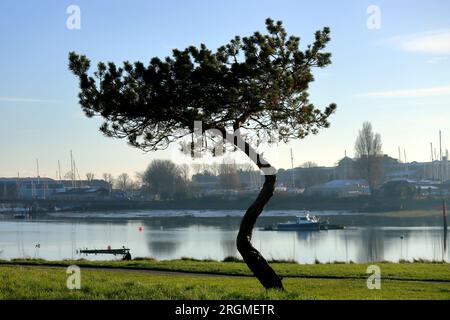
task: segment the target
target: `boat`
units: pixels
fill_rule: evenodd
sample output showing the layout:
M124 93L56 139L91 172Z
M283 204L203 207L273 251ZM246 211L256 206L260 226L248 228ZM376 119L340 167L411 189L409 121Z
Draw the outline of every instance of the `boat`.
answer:
M320 223L318 219L308 213L303 216L298 216L296 220L291 222L279 223L273 226L267 226L262 229L268 231L320 231Z
M308 231L316 231L320 230L320 223L318 219L314 216L313 216L308 213L305 216L301 216L297 217L296 221L292 222L280 223L276 224L277 230L281 230Z
M0 207L0 214L12 214L23 215L29 213L30 213L30 209L25 207L16 207L9 205L10 206L2 205Z

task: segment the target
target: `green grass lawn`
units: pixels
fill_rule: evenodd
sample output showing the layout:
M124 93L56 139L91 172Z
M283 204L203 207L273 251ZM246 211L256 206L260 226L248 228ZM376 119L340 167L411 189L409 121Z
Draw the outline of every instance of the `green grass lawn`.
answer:
M244 263L236 262L209 262L186 260L160 261L150 260L89 262L85 260L56 262L26 260L27 266L13 266L4 261L0 261L0 299L450 299L450 266L446 264L418 263L406 263L402 264L382 263L377 264L381 269L381 290L368 290L366 284L368 264L327 264L303 265L288 263L273 263L274 268L284 277L285 292L265 291L254 277L246 277L249 273ZM192 274L184 275L174 275L154 274L132 270L107 270L83 269L83 267L96 266L180 271L221 273L225 276L209 276ZM76 264L81 267L81 290L68 290L66 286L67 275L65 267L47 268L38 264L54 264L65 265ZM226 274L243 275L243 277L227 277Z
M428 262L418 263L389 263L385 262L360 264L335 263L327 264L303 264L280 262L271 262L271 265L281 277L309 277L342 278L356 278L367 279L366 271L368 266L374 264L378 265L381 269L383 279L404 280L421 280L450 281L450 264L446 263L432 263ZM13 259L12 261L0 260L0 265L5 264L18 263L28 265L47 265L62 266L77 265L81 267L93 267L124 268L167 271L177 271L197 273L209 273L227 275L233 275L250 276L252 275L245 263L241 262L202 261L190 259L159 261L151 258L147 259L138 258L130 261L105 261L73 260L53 261L26 259Z

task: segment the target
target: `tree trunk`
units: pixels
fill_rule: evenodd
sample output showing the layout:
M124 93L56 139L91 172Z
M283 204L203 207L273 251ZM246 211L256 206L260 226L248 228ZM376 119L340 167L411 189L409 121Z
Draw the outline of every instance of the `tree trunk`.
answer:
M247 210L241 221L240 227L236 242L237 248L247 265L263 286L267 289L275 289L284 290L281 278L275 272L258 250L254 248L251 242L252 238L252 231L258 218L262 212L265 206L273 195L276 181L276 170L268 163L246 142L239 136L231 136L227 135L227 140L243 151L258 167L265 175L265 181L261 190L256 199Z
M278 276L258 250L255 249L251 243L253 229L257 219L265 206L272 196L275 188L276 176L274 175L266 175L264 184L257 198L247 210L241 222L240 229L237 238L237 248L247 265L263 286L267 289L273 288L283 290L283 285L280 277Z

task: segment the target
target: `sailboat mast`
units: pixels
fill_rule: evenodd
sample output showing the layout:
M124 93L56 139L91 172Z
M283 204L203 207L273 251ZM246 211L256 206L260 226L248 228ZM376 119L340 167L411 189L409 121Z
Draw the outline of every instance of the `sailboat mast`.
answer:
M290 149L291 157L291 161L292 177L292 186L295 190L295 183L294 168L293 155L292 148Z
M434 169L434 163L433 148L433 144L432 142L430 143L431 149L431 174L433 182L435 180Z
M59 181L61 184L61 169L60 160L58 160L58 171Z
M404 149L404 167L407 179L409 179L408 165L407 162L406 149Z
M37 175L37 179L38 185L40 184L40 180L39 165L39 161L37 158L36 161Z
M70 157L71 173L71 183L73 189L74 187L74 166L72 150L70 150Z
M440 143L439 149L440 147L439 156L439 173L441 182L443 182L443 171L442 164L443 160L442 147L442 133L440 129L439 134L439 145Z

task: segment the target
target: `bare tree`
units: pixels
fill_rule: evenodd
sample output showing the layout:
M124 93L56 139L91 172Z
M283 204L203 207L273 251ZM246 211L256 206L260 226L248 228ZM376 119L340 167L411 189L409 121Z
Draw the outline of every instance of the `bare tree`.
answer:
M108 183L109 187L109 192L113 191L112 190L112 188L114 184L114 179L112 175L113 174L107 173L103 173L102 176L103 180L107 183Z
M359 132L355 145L356 168L357 167L361 177L366 179L369 185L371 194L375 188L381 181L383 174L383 165L382 167L383 160L381 136L374 133L370 122L364 122L362 128Z
M176 164L169 160L153 160L147 168L142 177L143 183L147 188L149 190L163 199L171 199L179 197L183 194L185 194L186 188L186 181L183 176L185 173Z
M181 177L186 183L190 181L191 179L192 174L191 173L191 169L189 165L187 164L182 164L178 166L178 167L180 171L180 175Z
M112 175L113 174L107 173L103 173L102 176L103 180L107 182L108 184L112 185L114 183L114 179Z
M201 163L192 163L190 167L192 170L193 175L199 174L204 172L204 165Z
M73 173L70 171L69 171L67 172L63 175L63 178L66 180L72 180L73 178Z
M235 162L231 163L224 161L219 165L219 177L220 185L221 185L223 189L235 190L239 189L240 184L240 180L238 172L238 167Z
M317 163L310 161L308 161L304 163L300 166L303 168L314 168L318 167Z
M90 173L86 173L86 177L87 181L92 182L90 181L94 180L95 175L93 174L95 173L88 172Z
M220 173L220 164L216 162L215 162L208 164L204 164L204 171L208 172L215 176L218 176Z
M119 175L115 181L116 187L121 190L125 192L129 191L132 185L132 181L130 177L127 173L123 173Z

